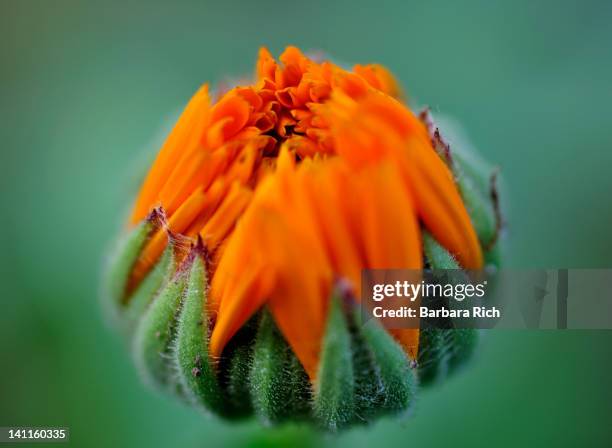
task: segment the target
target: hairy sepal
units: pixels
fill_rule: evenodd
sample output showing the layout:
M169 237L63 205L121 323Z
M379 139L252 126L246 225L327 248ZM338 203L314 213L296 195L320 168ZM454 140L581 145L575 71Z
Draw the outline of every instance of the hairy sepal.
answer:
M207 277L204 257L198 252L194 252L192 264L188 268L186 286L182 306L176 323L176 336L174 350L174 360L179 383L187 400L191 403L209 412L223 414L224 406L223 396L209 352L209 321L206 310L207 290Z
M120 322L124 310L126 291L131 270L149 236L155 227L151 220L145 219L129 232L121 237L116 244L106 264L102 282L102 299L108 315L113 324Z
M314 415L319 425L328 430L334 432L350 424L355 416L355 388L351 341L351 337L342 302L338 295L334 294L330 301L325 334L323 340L319 368L315 383L314 408Z
M160 388L172 391L177 391L179 386L178 380L173 359L173 340L175 336L177 315L187 281L187 277L184 272L178 271L161 289L144 312L135 329L132 342L132 349L136 364L139 368L144 379L147 383Z
M256 415L261 422L267 426L287 420L293 420L304 419L308 417L310 408L311 392L307 375L291 349L278 329L270 313L265 309L261 317L254 345L252 362L249 381L251 398Z
M376 321L372 320L361 326L359 330L367 347L376 370L378 382L381 388L375 414L380 415L390 415L406 414L416 397L417 389L417 381L415 372L408 357L402 348L384 328Z
M425 386L444 379L451 374L472 357L478 342L478 331L474 329L436 328L426 328L421 330L419 347L418 364L418 375L420 384ZM460 269L453 256L432 237L427 232L424 236L424 250L427 262L433 270Z

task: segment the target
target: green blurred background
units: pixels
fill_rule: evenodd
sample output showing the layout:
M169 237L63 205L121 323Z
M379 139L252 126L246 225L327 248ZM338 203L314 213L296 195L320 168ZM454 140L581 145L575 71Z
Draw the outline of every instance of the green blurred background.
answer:
M414 417L404 423L383 421L371 428L351 431L338 437L322 437L297 427L265 432L255 424L229 425L205 418L167 398L156 395L142 385L120 340L104 325L96 292L102 257L129 206L147 148L200 84L252 72L259 45L267 45L276 55L288 44L324 51L342 61L383 63L394 71L412 98L461 120L484 156L501 167L507 189L507 265L518 267L611 267L612 259L611 223L612 163L612 2L608 1L373 1L310 1L132 2L7 1L0 0L0 425L69 425L72 446L182 446L187 447L284 445L351 446L612 446L610 373L612 333L608 332L492 332L471 367L442 385L421 395Z

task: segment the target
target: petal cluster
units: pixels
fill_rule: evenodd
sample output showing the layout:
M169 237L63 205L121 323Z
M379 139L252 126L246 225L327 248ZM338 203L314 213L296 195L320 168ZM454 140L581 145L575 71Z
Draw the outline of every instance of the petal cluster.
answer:
M201 240L207 255L210 295L205 312L211 318L210 355L218 359L231 339L264 303L311 380L316 380L332 290L340 279L357 299L362 268L421 268L423 263L422 233L425 229L465 268L481 268L483 261L481 247L451 171L435 150L427 129L401 100L396 82L386 69L378 65L356 66L350 71L328 62L306 57L297 48L289 47L276 62L266 49L260 51L255 83L211 95L205 85L194 95L163 146L142 187L130 218L130 225L141 223L154 208L162 207L167 217L167 228L159 229L146 243L130 273L129 290L137 287L161 257L170 233L192 241ZM400 330L392 334L413 359L417 356L419 330Z

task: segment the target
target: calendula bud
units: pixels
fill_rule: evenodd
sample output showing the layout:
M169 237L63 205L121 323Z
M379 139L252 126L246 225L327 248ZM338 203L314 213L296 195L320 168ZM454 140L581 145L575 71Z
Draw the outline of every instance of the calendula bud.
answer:
M104 282L104 298L115 322L127 339L145 382L175 395L198 408L225 419L242 419L253 415L265 425L300 420L329 431L370 422L384 415L405 415L416 398L418 384L433 383L472 356L478 335L473 330L388 330L375 320L361 323L359 306L361 269L393 268L480 269L493 258L501 225L494 179L458 149L449 146L427 112L417 117L400 100L397 84L387 70L377 65L356 66L349 72L329 62L315 62L290 46L277 63L266 50L261 50L255 84L222 92L212 104L206 86L195 94L164 144L139 193L126 232L108 264Z

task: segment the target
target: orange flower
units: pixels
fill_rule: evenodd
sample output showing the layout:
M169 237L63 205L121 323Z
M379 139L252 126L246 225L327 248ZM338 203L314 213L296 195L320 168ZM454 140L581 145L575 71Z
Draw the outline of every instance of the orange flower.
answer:
M141 222L155 206L164 208L170 231L194 241L200 237L209 255L210 296L208 310L213 319L210 346L211 356L219 357L229 340L262 305L267 304L277 324L311 379L315 379L331 290L338 279L345 279L359 298L360 273L363 268L422 268L421 228L425 228L466 268L480 268L483 262L480 245L450 171L433 148L426 128L398 98L399 90L391 74L380 65L356 66L351 72L328 62L314 62L294 47L288 47L277 63L265 48L260 51L254 84L228 90L212 105L207 86L203 86L191 100L161 150L140 191L130 219L131 226ZM162 228L148 242L131 273L131 288L138 284L157 261L168 241ZM397 330L393 334L412 358L417 355L419 330Z

